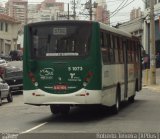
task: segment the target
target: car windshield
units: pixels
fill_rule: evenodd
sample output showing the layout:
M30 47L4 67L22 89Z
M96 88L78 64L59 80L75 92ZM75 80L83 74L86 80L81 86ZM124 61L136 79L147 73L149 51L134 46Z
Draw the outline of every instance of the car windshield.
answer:
M22 77L23 71L18 68L10 67L6 67L5 74L4 73L4 78L9 78L18 77Z

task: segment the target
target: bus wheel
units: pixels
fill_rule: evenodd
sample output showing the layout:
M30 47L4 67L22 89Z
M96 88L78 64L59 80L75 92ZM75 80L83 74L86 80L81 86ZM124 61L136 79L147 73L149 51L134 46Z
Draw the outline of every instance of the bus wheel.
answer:
M112 108L112 110L113 114L117 114L119 112L120 106L120 89L117 89L116 98L116 103Z
M130 97L129 96L128 101L130 103L134 103L135 99L135 95L134 95Z
M59 105L50 105L50 109L53 114L59 114L60 113L60 109Z

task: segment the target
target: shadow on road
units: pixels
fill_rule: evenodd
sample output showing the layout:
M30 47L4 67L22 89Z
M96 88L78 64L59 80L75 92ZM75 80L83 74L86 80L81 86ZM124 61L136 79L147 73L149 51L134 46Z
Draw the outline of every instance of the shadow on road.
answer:
M120 110L118 114L113 114L113 112L111 108L110 107L106 107L98 105L94 106L74 107L72 107L68 115L63 115L59 114L57 115L51 114L46 117L40 118L41 117L37 117L37 119L33 121L29 121L33 124L34 123L38 124L40 123L47 122L51 124L58 123L84 123L89 122L100 121L104 119L108 119L113 118L111 119L116 119L120 117L126 117L131 114L136 110L136 108L140 107L146 103L148 101L146 100L137 100L133 103L123 102L122 101ZM48 109L50 108L48 107L47 107Z
M121 103L121 107L119 113L117 115L112 113L114 112L112 110L110 107L107 107L99 105L91 106L77 107L73 107L68 115L54 115L54 114L49 117L48 116L47 122L54 123L62 123L66 122L73 123L78 123L85 122L102 120L107 118L119 116L123 113L123 115L126 114L126 115L131 112L132 112L133 107L138 107L144 103L145 103L145 100L136 100L135 103L132 104L127 102L123 102Z

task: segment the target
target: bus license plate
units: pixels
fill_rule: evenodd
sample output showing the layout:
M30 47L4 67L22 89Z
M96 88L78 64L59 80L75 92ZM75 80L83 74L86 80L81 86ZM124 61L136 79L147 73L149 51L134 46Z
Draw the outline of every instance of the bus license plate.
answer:
M54 90L67 90L67 86L65 85L54 85Z

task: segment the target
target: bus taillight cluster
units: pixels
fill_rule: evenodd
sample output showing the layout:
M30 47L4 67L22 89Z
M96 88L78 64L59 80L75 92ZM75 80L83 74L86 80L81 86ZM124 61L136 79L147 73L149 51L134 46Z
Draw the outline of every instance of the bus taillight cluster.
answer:
M90 71L87 73L87 77L83 79L85 80L84 81L83 86L87 86L87 84L88 84L90 80L93 75L93 73L94 72Z
M37 84L36 79L33 73L32 72L28 72L30 73L28 74L30 79L31 79L32 83L36 86L38 86L38 82Z

